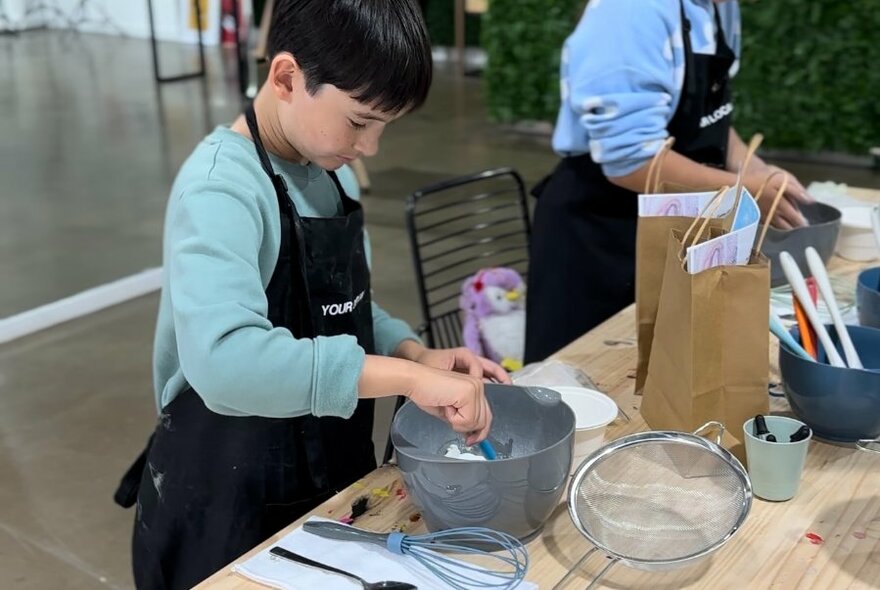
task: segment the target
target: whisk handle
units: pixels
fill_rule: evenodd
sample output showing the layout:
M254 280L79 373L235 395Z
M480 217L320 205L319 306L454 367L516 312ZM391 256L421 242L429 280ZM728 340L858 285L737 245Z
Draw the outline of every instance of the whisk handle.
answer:
M333 522L314 521L310 521L303 524L303 529L307 532L325 538L343 541L354 541L368 543L372 543L383 547L387 547L388 534L371 532Z

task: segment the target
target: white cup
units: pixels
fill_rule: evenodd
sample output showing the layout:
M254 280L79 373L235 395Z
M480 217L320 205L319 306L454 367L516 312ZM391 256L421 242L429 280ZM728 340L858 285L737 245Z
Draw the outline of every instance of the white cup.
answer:
M615 402L605 394L588 388L565 386L555 386L551 388L560 393L563 401L574 411L576 418L576 431L571 473L575 472L584 459L598 449L604 444L606 426L618 416L618 408Z
M836 252L842 257L850 260L862 262L870 261L880 256L880 214L877 207L873 208L866 206L841 208L842 214L841 229Z

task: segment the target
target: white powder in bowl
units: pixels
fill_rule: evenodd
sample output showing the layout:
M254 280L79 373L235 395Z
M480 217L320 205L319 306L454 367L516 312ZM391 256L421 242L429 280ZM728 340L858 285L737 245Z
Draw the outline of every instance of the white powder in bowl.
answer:
M463 452L458 444L452 443L447 449L444 456L448 458L452 458L469 461L487 461L486 457L481 454L477 454L468 452Z

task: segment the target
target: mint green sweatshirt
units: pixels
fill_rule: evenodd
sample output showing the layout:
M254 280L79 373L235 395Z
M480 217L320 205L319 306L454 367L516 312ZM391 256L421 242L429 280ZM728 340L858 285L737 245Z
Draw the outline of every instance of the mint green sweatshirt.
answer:
M164 276L154 346L154 388L159 412L189 384L199 393L208 408L221 414L241 416L291 417L305 415L350 417L357 403L357 385L366 356L353 335L297 339L285 328L275 327L268 321L265 291L275 268L280 242L280 217L273 185L260 166L252 141L226 127L218 127L195 148L180 170L172 188L166 214L163 248ZM301 165L270 156L276 172L284 176L297 211L304 217L326 217L342 213L341 199L328 173L313 164ZM390 355L404 339L418 339L407 324L391 317L374 303L372 310L377 354ZM340 181L351 198L358 198L358 188L350 168L338 171ZM369 262L369 239L365 245Z

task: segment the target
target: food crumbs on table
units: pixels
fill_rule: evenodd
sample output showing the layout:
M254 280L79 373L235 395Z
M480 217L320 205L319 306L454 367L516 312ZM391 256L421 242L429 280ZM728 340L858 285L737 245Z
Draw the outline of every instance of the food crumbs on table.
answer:
M815 533L810 532L805 535L807 539L812 543L810 544L818 545L824 542L823 538L819 535Z
M857 539L861 540L866 538L866 533L862 531L856 531L852 533L852 536Z
M355 519L361 516L367 512L369 500L368 496L362 496L351 503L351 513L345 516L341 517L338 521L344 524L350 525L354 523Z
M420 513L413 513L409 518L410 522L416 523L417 522L421 519L421 517Z
M403 488L398 488L395 493L399 500L403 500L407 497L407 493L405 489Z
M365 496L362 496L354 501L351 506L351 516L353 519L363 515L367 512L369 499Z
M372 494L377 497L386 498L390 496L389 492L387 488L375 488L372 490Z

